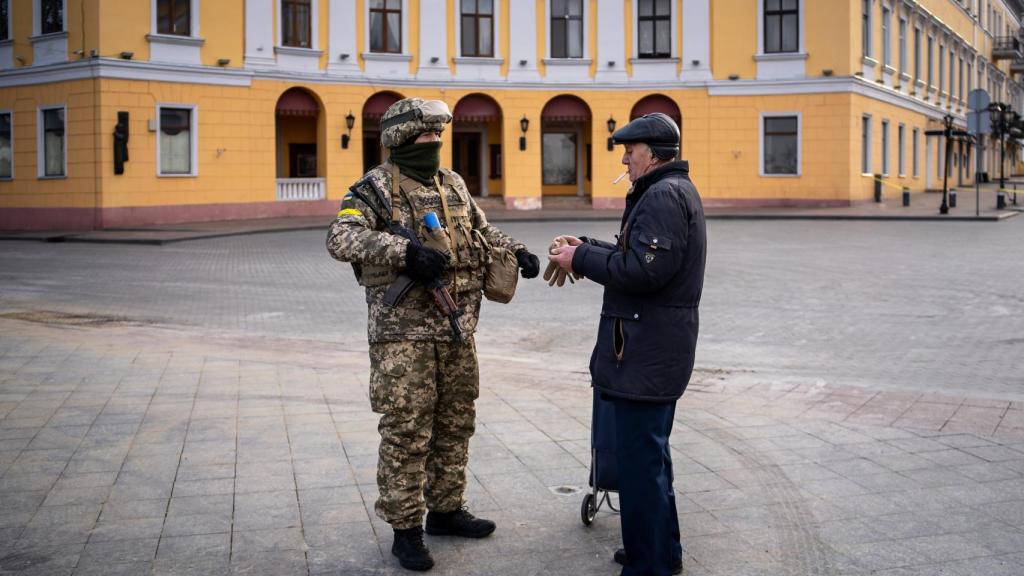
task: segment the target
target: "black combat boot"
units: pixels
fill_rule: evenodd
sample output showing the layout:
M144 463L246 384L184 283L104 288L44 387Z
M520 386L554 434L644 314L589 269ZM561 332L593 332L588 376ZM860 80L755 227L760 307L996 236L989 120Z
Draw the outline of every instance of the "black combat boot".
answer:
M628 558L624 549L617 549L614 554L614 561L619 564L624 566L628 564ZM682 573L683 569L682 559L680 558L673 561L671 568L671 574L677 575Z
M401 566L409 570L420 571L428 571L433 567L434 562L423 542L423 529L419 526L407 529L395 529L392 550L392 554L397 557Z
M496 527L495 523L491 521L477 518L470 514L464 506L452 512L444 513L429 511L426 518L426 533L432 535L451 535L472 538L483 538L493 533Z

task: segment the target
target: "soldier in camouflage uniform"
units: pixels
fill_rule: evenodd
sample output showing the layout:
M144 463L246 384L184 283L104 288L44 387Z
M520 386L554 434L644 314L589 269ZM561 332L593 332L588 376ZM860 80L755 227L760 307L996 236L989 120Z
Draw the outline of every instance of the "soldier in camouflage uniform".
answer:
M538 275L539 261L525 246L489 224L457 173L440 168L440 134L452 118L444 102L407 98L392 105L381 119L381 143L390 152L388 161L370 170L347 194L327 236L327 249L336 260L351 263L360 284L366 288L370 366L370 398L372 410L382 415L378 426L381 437L377 478L380 495L374 507L378 516L392 525L396 535L392 551L405 569L430 570L434 563L423 543L423 515L427 509L426 533L479 538L491 534L496 526L490 521L476 518L463 507L468 445L475 428L474 400L478 397L479 383L474 334L480 309L485 270L491 256L489 246L503 246L514 253L524 278ZM424 285L440 277L460 311L459 324L465 340L457 342L446 318L439 312ZM448 251L431 247L431 238L422 221L427 212L434 212L442 223ZM401 273L418 282L396 306L385 305L385 295ZM385 220L395 218L415 233L422 243L420 247L389 231ZM397 199L397 213L393 213L392 198Z

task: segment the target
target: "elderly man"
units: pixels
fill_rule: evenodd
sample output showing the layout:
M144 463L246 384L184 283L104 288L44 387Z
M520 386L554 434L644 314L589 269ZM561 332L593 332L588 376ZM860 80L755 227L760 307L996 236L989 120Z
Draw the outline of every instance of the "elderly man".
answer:
M548 259L566 271L580 275L605 286L597 343L590 361L593 386L614 404L623 548L613 556L623 567L622 576L665 576L682 572L682 552L673 487L673 475L668 440L672 428L676 402L686 389L693 367L698 328L698 309L703 285L706 238L702 201L689 177L687 161L673 161L679 152L679 129L667 115L655 113L638 118L613 134L614 143L626 145L622 161L627 167L632 186L628 194L617 243L567 236L561 237L566 246L552 249Z
M392 551L404 569L427 571L435 564L423 541L423 516L426 509L426 533L482 539L496 530L494 522L474 517L463 505L469 442L475 427L474 401L479 395L479 378L473 333L478 320L490 247L503 247L514 253L523 278L536 277L540 261L525 246L489 224L458 174L440 167L440 135L452 117L445 102L407 98L394 103L381 119L381 144L389 150L389 161L369 171L349 189L327 237L327 250L337 260L351 263L360 284L365 287L369 311L370 407L381 416L378 428L381 435L377 476L379 495L374 511L395 530ZM457 311L439 313L446 300ZM435 248L438 234L443 237L441 249Z

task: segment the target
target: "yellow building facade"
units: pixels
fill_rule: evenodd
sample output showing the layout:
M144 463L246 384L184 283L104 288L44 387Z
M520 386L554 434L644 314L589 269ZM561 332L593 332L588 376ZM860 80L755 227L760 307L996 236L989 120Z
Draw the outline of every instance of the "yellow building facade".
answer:
M608 146L611 130L646 112L668 112L682 127L682 152L706 204L714 206L846 205L871 199L874 173L890 185L918 192L942 186L945 143L927 132L940 128L946 114L965 127L968 93L976 87L1021 111L1020 0L106 0L0 0L0 229L83 229L221 219L331 214L353 180L381 160L377 124L384 109L398 98L413 96L447 101L456 118L444 135L443 163L461 172L473 193L513 209L535 209L568 196L579 209L621 207L628 185L612 183L622 171L620 150ZM950 182L962 185L974 178L975 145L955 141L950 156ZM998 155L984 151L985 172L998 175Z

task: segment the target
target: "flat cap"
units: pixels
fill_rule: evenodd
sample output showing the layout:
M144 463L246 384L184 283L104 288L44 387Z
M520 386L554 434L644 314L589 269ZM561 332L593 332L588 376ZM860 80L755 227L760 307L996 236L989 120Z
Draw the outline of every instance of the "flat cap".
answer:
M655 112L637 118L615 132L612 136L613 144L622 144L645 143L651 148L659 158L670 158L679 153L680 133L678 126L667 114Z

